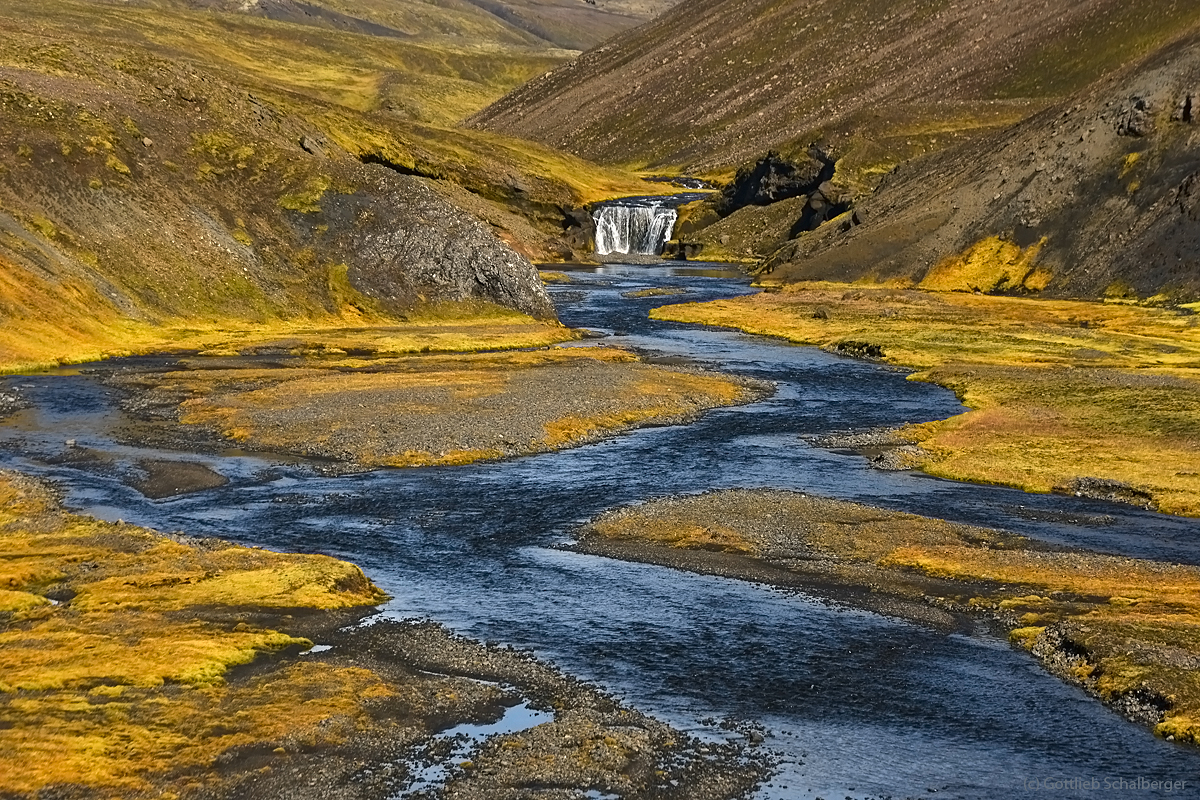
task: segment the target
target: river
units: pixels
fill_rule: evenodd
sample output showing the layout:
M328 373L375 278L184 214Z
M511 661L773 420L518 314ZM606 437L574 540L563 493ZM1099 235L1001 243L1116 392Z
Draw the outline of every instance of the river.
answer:
M113 441L119 415L111 392L84 371L4 379L36 404L0 432L0 462L60 482L70 508L103 517L283 550L327 553L356 562L394 598L383 609L388 616L430 618L472 637L532 648L540 656L699 737L732 736L722 722L761 724L781 769L758 793L760 800L792 798L938 797L963 798L1187 796L1187 792L1107 790L1105 781L1182 780L1200 787L1200 752L1161 740L1044 672L1032 658L983 630L944 632L769 587L584 555L567 550L575 526L604 509L659 496L725 487L788 488L1014 531L1049 541L1185 563L1200 564L1200 523L1093 501L948 482L913 473L875 471L859 456L812 448L802 435L942 418L963 410L950 391L906 380L902 371L760 337L648 320L648 309L667 302L727 297L751 291L745 278L717 265L610 266L572 271L574 282L552 287L563 323L613 334L605 342L632 347L657 360L695 362L776 382L778 392L762 402L708 413L693 425L645 429L604 442L565 451L473 466L379 471L325 478L303 463L282 463L252 456L163 453ZM121 459L172 458L199 460L231 479L225 487L152 502L121 482L112 468L58 462L68 438ZM652 287L684 288L686 296L631 299L621 293Z

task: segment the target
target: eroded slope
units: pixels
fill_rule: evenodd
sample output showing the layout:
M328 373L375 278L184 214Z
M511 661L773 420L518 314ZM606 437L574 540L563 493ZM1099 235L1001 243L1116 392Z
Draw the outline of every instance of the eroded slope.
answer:
M601 162L720 171L755 159L771 148L798 150L824 138L864 181L904 159L1016 121L1180 35L1200 20L1200 7L1178 0L1133 4L1120 0L1090 0L1068 4L1031 0L915 0L859 2L848 0L704 0L678 5L654 21L621 36L517 90L471 119L471 125L534 139Z

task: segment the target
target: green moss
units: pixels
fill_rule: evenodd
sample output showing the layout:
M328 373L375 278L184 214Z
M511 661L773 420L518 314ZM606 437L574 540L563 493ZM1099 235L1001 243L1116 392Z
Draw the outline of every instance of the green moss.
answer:
M40 215L34 215L31 221L34 227L47 239L54 239L58 234L58 230L52 221Z
M283 195L278 202L279 207L288 210L304 213L317 213L321 211L320 202L324 195L332 186L332 180L324 175L311 178L302 190Z
M127 176L131 175L131 169L114 154L110 153L107 157L106 162L106 166L113 171L121 175Z

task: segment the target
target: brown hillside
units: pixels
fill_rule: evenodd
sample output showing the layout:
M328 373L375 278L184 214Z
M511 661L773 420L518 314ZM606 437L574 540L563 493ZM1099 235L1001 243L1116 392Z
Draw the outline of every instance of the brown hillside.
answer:
M674 0L458 0L443 0L434 4L420 0L134 0L149 5L201 8L378 36L405 37L435 32L450 36L465 36L477 42L494 41L528 45L551 45L580 51L652 18L673 4Z
M847 180L867 184L900 161L984 131L1005 127L1084 87L1099 76L1139 58L1200 22L1200 5L1188 0L1085 0L1069 3L1041 0L699 0L678 5L660 17L521 87L469 120L469 125L537 140L603 163L720 172L755 159L771 148L798 153L814 140L825 140L853 174Z
M933 289L996 291L1044 291L1049 294L1130 298L1166 294L1162 299L1178 301L1200 296L1200 74L1200 32L1158 52L1143 63L1102 80L1090 88L1008 130L902 166L871 196L860 200L854 214L790 242L771 258L772 281L819 277L842 280L866 277L906 280Z

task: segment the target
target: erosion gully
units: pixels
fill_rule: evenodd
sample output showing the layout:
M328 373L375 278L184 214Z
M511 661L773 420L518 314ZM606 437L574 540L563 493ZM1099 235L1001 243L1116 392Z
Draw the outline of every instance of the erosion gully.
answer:
M648 320L648 309L666 302L715 299L751 292L744 276L716 265L610 265L572 270L573 283L552 287L563 323L609 334L608 343L629 346L662 363L694 363L774 381L779 390L761 403L711 412L692 425L643 429L602 443L554 453L465 467L404 469L326 478L309 465L247 456L164 452L116 442L117 399L85 371L4 379L36 404L0 433L0 463L59 481L71 508L105 518L283 550L327 553L356 562L395 599L382 608L386 616L431 618L469 636L524 647L698 737L733 737L749 723L765 728L780 769L755 796L766 798L1161 796L1154 791L1104 790L1105 780L1170 779L1200 787L1200 752L1160 740L1047 673L1029 656L983 629L944 632L760 585L578 554L569 549L575 526L605 509L654 497L725 487L788 488L1019 532L1048 541L1182 563L1200 564L1200 524L1100 502L942 481L911 472L879 472L861 456L812 448L802 436L943 418L963 410L950 391L906 380L904 371L744 334ZM165 458L200 461L231 479L225 487L153 502L123 483L112 470L57 463L68 439L126 460ZM629 299L621 294L649 287L686 289L686 295Z

